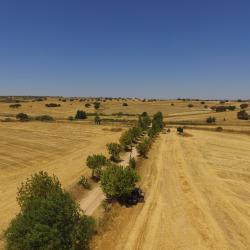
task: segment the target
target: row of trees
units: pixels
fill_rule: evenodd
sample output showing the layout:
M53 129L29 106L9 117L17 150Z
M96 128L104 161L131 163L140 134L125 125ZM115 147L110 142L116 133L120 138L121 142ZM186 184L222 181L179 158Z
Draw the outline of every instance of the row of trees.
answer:
M136 162L134 158L131 158L127 167L125 168L116 164L116 163L120 161L120 153L123 151L127 151L132 149L132 145L138 142L137 149L140 155L146 156L151 144L153 138L160 132L163 127L163 115L159 112L154 115L152 121L146 112L144 112L139 116L138 120L137 125L123 132L119 140L119 143L107 143L107 149L110 155L109 159L101 154L88 156L86 163L88 167L92 170L92 178L101 181L101 186L108 199L109 198L116 199L120 201L125 199L130 195L132 191L135 187L136 183L139 179L139 177L135 170ZM138 143L142 135L146 136ZM148 132L148 136L144 134Z

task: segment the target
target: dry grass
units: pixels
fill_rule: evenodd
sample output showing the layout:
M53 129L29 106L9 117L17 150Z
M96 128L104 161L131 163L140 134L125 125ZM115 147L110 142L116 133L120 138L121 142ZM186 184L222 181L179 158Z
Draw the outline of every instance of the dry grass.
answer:
M146 192L145 203L128 209L124 208L118 217L114 221L111 228L102 235L94 239L94 249L226 249L248 249L250 242L249 236L250 232L250 219L249 215L250 203L249 199L250 195L250 138L243 135L227 134L223 136L215 132L201 131L192 131L193 137L186 138L178 135L174 132L162 135L153 147L149 155L149 160L145 160L141 169L142 179L141 186Z
M105 146L107 142L119 140L120 132L112 132L112 128L108 127L104 132L104 126L100 126L76 124L65 123L65 124L33 122L29 123L14 122L16 123L0 123L0 153L1 157L0 166L0 202L1 206L0 211L1 216L0 225L0 230L5 229L10 220L18 211L18 207L15 199L18 185L32 174L38 171L43 170L47 171L51 174L58 176L64 187L68 187L78 179L80 175L89 173L84 161L88 155L93 153L104 152L104 154L106 150Z
M193 130L185 136L177 136L173 128L170 133L165 134L158 139L149 155L149 160L143 161L141 186L146 190L146 203L130 209L121 208L121 212L108 233L96 238L94 244L96 248L109 249L223 249L243 249L250 245L248 237L250 230L249 212L250 179L249 175L250 157L250 137L242 134L217 133L206 131ZM71 188L81 175L88 175L89 171L85 165L85 159L90 154L104 152L106 143L117 141L124 127L111 119L121 119L130 121L136 119L135 115L146 111L151 115L162 110L166 122L192 124L205 124L194 128L212 130L219 126L223 127L223 131L232 132L236 131L250 133L250 121L241 121L236 118L237 111L217 113L205 108L204 105L213 106L220 102L210 101L203 104L198 101L178 101L174 100L151 102L114 100L102 102L99 112L106 114L102 118L108 119L109 126L97 126L93 124L93 115L84 122L72 122L64 120L75 114L77 110L83 110L91 113L96 112L93 107L85 108L85 102L74 101L61 102L56 98L49 98L41 102L26 102L18 109L9 108L9 103L0 102L0 118L13 117L20 111L32 116L49 115L60 121L52 123L32 122L0 122L0 215L0 230L6 228L9 222L18 211L18 207L15 199L18 185L32 174L40 170L45 170L58 176L64 187L71 190L75 198L85 194L80 190ZM204 120L209 116L215 116L217 120L216 125L207 125ZM53 108L44 107L46 103L61 103L61 107ZM238 107L241 103L228 103L224 105L234 105ZM120 112L127 115L118 116L112 114ZM122 106L122 102L128 102L128 107ZM194 104L192 108L187 107L189 103Z

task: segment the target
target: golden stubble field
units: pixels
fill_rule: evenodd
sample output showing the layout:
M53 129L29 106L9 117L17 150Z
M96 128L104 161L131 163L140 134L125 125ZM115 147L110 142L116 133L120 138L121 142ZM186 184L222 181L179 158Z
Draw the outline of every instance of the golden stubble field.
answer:
M89 154L96 153L106 153L106 143L118 140L121 132L111 132L107 126L97 126L85 124L65 123L19 122L2 123L0 125L0 217L0 230L5 229L13 216L18 212L18 207L16 201L16 196L17 188L19 184L32 174L41 170L47 171L50 174L55 174L60 180L65 188L69 186L83 174L89 174L88 169L85 164L86 158Z
M93 249L144 249L230 249L249 249L250 243L250 142L250 136L223 134L218 139L218 133L212 132L191 130L192 137L185 137L177 135L175 131L160 136L150 153L148 160L143 161L140 170L142 177L141 186L146 192L146 202L135 207L121 209L119 216L114 219L112 225L106 233L95 239L93 245Z
M250 233L250 174L250 136L194 130L189 132L193 137L179 137L173 128L171 133L160 136L150 153L148 160L143 160L140 170L142 176L141 187L146 190L146 202L130 209L124 208L108 232L94 240L94 249L113 249L246 249L250 244L248 237ZM56 98L49 98L45 101L21 103L22 107L15 109L9 107L10 103L0 102L0 119L22 112L35 116L44 114L53 116L58 122L0 122L0 230L5 229L10 221L18 211L16 200L17 186L32 174L40 170L44 170L56 175L60 180L65 188L69 188L81 175L90 173L85 164L86 157L90 154L106 152L106 143L117 141L122 133L111 131L111 125L94 125L93 116L84 121L75 122L65 121L68 116L74 116L77 110L83 110L87 112L96 112L93 106L89 108L84 107L86 102L73 101L61 102ZM113 118L112 114L122 112L128 114L137 114L146 111L151 115L162 110L166 121L177 123L181 121L189 121L204 122L209 115L217 117L217 125L237 130L250 131L249 121L242 121L235 118L238 110L216 113L203 106L220 105L218 101L210 101L203 104L199 101L190 101L174 100L151 102L114 100L102 102L98 112L104 113L108 117ZM45 103L59 103L63 106L56 108L46 108ZM224 105L235 105L239 108L240 103L232 102ZM111 123L112 126L122 127L122 124ZM122 102L127 102L128 106L124 107ZM132 118L123 115L123 119ZM187 107L191 103L194 107Z
M217 101L205 101L205 104L201 104L201 101L193 101L171 100L160 101L150 102L145 102L137 100L118 100L120 101L114 100L110 101L108 100L105 102L100 101L101 105L98 112L110 115L121 112L127 114L139 114L145 111L152 115L160 110L165 116L171 115L172 116L184 116L189 115L204 114L211 113L211 110L204 107L206 105L209 107L217 105L233 105L239 107L240 103L238 102L230 102L223 104L221 104ZM32 116L46 115L50 115L57 119L64 119L70 116L74 116L77 110L83 110L90 113L96 112L93 105L94 101L89 101L81 102L78 100L63 102L58 100L58 98L49 98L40 102L34 101L36 102L29 101L20 103L22 106L17 109L8 107L11 103L0 102L0 115L2 116L10 114L10 115L14 115L20 112L26 113ZM54 103L61 104L61 107L49 108L44 105L49 103ZM92 104L89 108L84 107L86 103ZM123 106L123 103L127 103L129 106ZM193 107L188 107L189 103L193 105Z

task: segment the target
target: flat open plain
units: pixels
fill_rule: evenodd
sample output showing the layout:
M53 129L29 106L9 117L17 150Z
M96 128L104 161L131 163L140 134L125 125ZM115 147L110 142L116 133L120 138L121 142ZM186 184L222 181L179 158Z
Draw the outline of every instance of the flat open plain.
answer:
M122 208L119 215L105 234L95 239L94 245L95 249L192 249L249 249L250 241L250 136L241 135L219 134L215 132L199 131L188 131L193 137L185 137L177 135L175 131L168 134L161 135L151 151L148 160L143 161L140 169L142 177L141 186L146 192L146 203L128 209Z

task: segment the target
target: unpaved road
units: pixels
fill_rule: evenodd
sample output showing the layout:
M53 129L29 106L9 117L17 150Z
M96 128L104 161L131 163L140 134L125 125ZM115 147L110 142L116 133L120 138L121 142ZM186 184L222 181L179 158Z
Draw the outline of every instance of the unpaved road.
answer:
M182 137L173 132L161 136L150 152L149 159L144 162L141 168L142 180L141 186L146 190L146 202L128 209L122 207L120 214L115 220L108 231L94 240L93 249L153 249L200 249L250 249L250 137L241 135L234 135L203 131L189 131L194 137Z
M89 191L86 197L79 201L80 207L85 213L87 215L92 215L96 209L100 206L101 202L105 199L105 196L100 186L98 186L93 189L94 190ZM123 159L119 164L125 167L126 166L129 164L130 157L133 158L133 157L136 158L137 156L137 152L135 146L134 148L133 146L131 154L130 152L126 153L123 157Z

